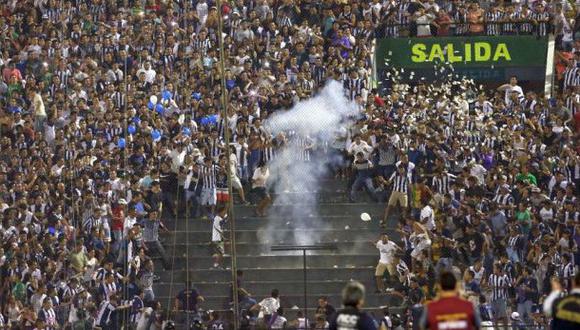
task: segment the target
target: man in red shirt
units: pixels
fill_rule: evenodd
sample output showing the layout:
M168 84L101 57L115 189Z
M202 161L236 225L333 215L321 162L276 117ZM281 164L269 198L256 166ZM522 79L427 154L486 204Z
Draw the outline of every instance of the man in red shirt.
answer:
M478 311L472 303L459 297L457 286L457 281L453 273L449 272L443 272L440 276L439 283L441 291L438 299L426 305L419 323L421 329L425 329L440 330L444 329L463 330L469 330L480 329L481 322Z
M121 197L113 207L111 211L112 215L112 219L111 228L113 234L114 240L114 250L117 251L120 247L120 245L123 239L124 224L126 212L127 205L127 201Z

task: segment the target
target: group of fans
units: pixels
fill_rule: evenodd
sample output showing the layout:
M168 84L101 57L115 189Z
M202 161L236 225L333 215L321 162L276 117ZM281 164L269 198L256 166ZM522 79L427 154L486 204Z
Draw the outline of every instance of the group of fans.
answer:
M549 100L533 92L524 93L515 79L495 93L481 93L471 102L454 88L451 94L422 85L410 88L397 84L385 99L370 88L372 38L391 34L387 22L403 24L409 35L418 34L422 16L442 12L452 18L445 26L431 20L434 29L454 28L456 13L474 6L464 0L442 1L246 0L224 1L220 9L214 1L9 0L0 2L0 219L1 251L0 328L21 329L91 328L118 329L121 323L140 329L160 328L165 321L161 308L189 309L204 299L194 290L185 290L172 307L156 301L152 282L157 278L152 257L159 255L166 270L172 267L158 233L177 218L209 217L215 215L217 204L228 201L226 178L229 170L234 188L245 204L244 190L252 181L261 199L257 216L267 213L266 169L263 165L275 152L276 141L262 126L267 117L313 95L331 78L344 83L346 95L360 105L366 115L335 145L359 169L337 168L336 176L362 177L352 191L355 199L364 185L379 200L388 200L388 214L400 214L401 252L395 255L387 285L415 306L434 294L430 272L455 266L465 271L466 284L478 302L491 287L492 319L505 319L508 306L529 321L552 276L559 276L567 287L577 263L579 164L577 149L577 88L575 25L561 13L574 10L567 1L529 2L533 9L548 11L549 32L557 34L566 64L561 72L566 88ZM225 72L220 71L218 45L218 15L222 15L224 27ZM222 116L222 94L227 94L227 116ZM386 214L384 226L398 226ZM232 134L230 145L224 139L226 129ZM230 167L224 152L231 147ZM522 1L512 10L524 11Z
M568 1L516 1L479 2L459 1L403 1L390 1L382 20L382 12L377 10L380 7L374 7L377 19L381 21L376 32L382 37L427 36L461 36L468 35L472 36L485 35L489 36L502 35L528 35L545 36L549 33L554 33L559 36L567 47L574 40L575 22L567 14L572 8Z

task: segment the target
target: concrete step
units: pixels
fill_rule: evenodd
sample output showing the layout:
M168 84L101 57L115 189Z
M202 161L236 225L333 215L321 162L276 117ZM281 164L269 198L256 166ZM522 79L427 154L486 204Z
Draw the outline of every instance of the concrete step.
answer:
M342 267L351 268L376 265L378 258L378 254L352 254L351 255L337 254L311 255L307 257L307 264L318 267ZM258 265L265 268L302 268L303 263L301 254L291 255L282 255L281 253L275 254L268 251L268 255L252 256L237 256L237 267L242 269L247 268L257 268ZM176 255L174 262L173 270L192 268L203 269L209 269L213 267L213 260L205 256L190 256L187 258ZM230 257L226 255L223 259L224 265L230 265ZM152 259L157 262L160 262L160 257L154 256ZM172 256L169 256L171 263Z
M278 193L274 192L270 194L275 204L284 203L317 204L320 203L350 203L350 191L345 189L331 190L325 190L312 192L286 192ZM375 203L376 201L371 198L370 195L362 191L355 194L355 201L359 203ZM235 199L237 204L238 199Z
M365 306L377 308L381 306L400 306L402 301L398 296L387 294L376 294L368 291L365 300ZM198 306L204 310L225 309L231 308L229 295L219 296L206 296L204 292L200 292L206 300ZM307 301L309 309L316 309L318 298L322 295L327 296L330 303L334 306L341 306L341 298L340 293L332 292L326 292L319 294L308 294ZM295 290L292 294L287 294L281 292L280 298L282 307L289 309L294 306L303 307L304 303L304 296ZM156 299L165 306L169 300L173 304L174 298L183 288L174 288L173 294L165 294L167 295L156 294ZM258 302L270 295L268 295L254 297Z
M236 219L237 267L244 271L243 285L258 301L268 296L271 289L278 288L281 292L283 305L289 319L295 317L295 310L290 309L295 305L303 307L302 258L300 252L270 252L269 244L295 244L308 238L308 242L336 243L340 249L334 252L318 251L308 256L307 271L309 293L308 302L311 319L319 296L327 295L334 306L340 308L340 292L345 283L351 279L362 280L367 287L368 292L367 305L374 311L378 312L377 308L387 304L393 306L401 304L399 297L371 294L374 290L374 271L379 254L369 241L376 240L383 230L378 225L383 216L385 204L372 202L364 191L357 195L357 203L348 203L347 180L322 180L317 192L304 192L272 193L274 204L269 210L269 216L265 218L254 217L255 206L235 205L234 213ZM211 238L212 221L199 219L168 219L163 220L172 233L161 235L168 254L175 264L171 271L162 271L159 258L155 258L157 272L161 279L155 286L157 297L164 305L182 289L186 280L191 280L207 301L200 306L205 309L222 310L224 317L231 317L230 305L231 257L225 257L221 265L227 269L214 269L209 242ZM360 214L364 212L370 214L373 220L369 222L360 221ZM395 240L398 236L394 231L388 230Z
M322 228L290 228L290 226L285 226L280 228L275 231L277 239L282 242L294 239L295 235L314 234L319 237L321 241L326 241L331 242L335 240L342 241L352 240L354 238L361 240L373 240L378 239L382 230L378 232L380 227L367 224L360 221L353 221L349 222L344 226L349 226L347 230L343 227L338 227L338 220L336 227ZM209 242L211 239L210 229L199 231L176 231L169 234L162 234L163 242L166 245L172 245L174 239L176 243L194 242L199 243ZM244 229L236 230L236 243L256 243L268 238L263 237L267 234L266 229L260 228L253 229ZM393 229L386 229L390 236L398 237L398 233Z
M173 256L174 252L176 256L201 256L209 257L214 253L214 249L210 243L188 243L181 241L177 241L174 245L166 246L166 251L169 256ZM336 244L338 249L336 253L347 254L359 253L366 254L378 253L376 248L373 243L368 240L342 241L336 239L329 241L321 241L315 243L320 244ZM262 254L266 254L270 252L270 246L257 242L250 243L236 243L237 256L257 256ZM280 245L290 245L295 243L290 239L286 241L266 242L266 244L273 243ZM225 246L225 253L231 253L231 246L226 241Z
M254 296L268 296L272 289L276 288L281 292L289 293L290 292L303 292L304 287L303 282L299 280L289 281L243 281L243 287ZM339 293L348 281L342 280L335 280L313 281L308 280L307 289L310 294L322 294L330 292L334 292ZM197 290L208 295L226 296L230 294L231 281L221 282L195 282L194 285ZM154 288L156 292L168 292L183 289L183 283L160 282L155 284ZM370 276L366 280L361 282L369 289L374 288L375 284L374 280Z
M195 283L200 282L228 282L232 280L232 275L231 270L225 269L201 269L192 267L188 270L184 269L177 269L170 272L164 271L158 267L156 272L160 277L160 282L185 283L186 279L188 278ZM309 281L346 280L352 279L363 280L374 277L374 271L377 259L371 266L353 268L343 267L322 267L309 263L307 268L308 272L307 276ZM271 268L240 267L244 274L243 281L298 281L302 280L303 276L302 268L291 268L287 267ZM224 266L230 267L229 263Z
M268 209L268 213L273 217L280 216L290 216L294 214L298 214L306 216L344 215L360 216L360 213L365 212L369 213L374 211L377 212L382 212L385 206L384 204L374 203L322 203L310 207L307 203L302 203L304 200L288 205L273 205ZM251 206L240 205L235 208L236 215L240 217L252 217L254 213L255 207Z
M372 204L354 204L350 207L346 204L338 204L337 209L333 211L330 203L323 208L310 210L304 209L299 212L286 206L272 206L273 211L266 217L262 218L253 216L254 209L247 206L240 206L235 208L236 230L248 230L260 228L266 225L276 226L282 228L286 227L299 228L322 228L335 229L354 224L359 228L378 228L378 222L383 218L384 212L384 205ZM212 225L211 221L207 219L191 218L187 220L184 218L176 219L164 219L163 222L171 231L201 231L210 230ZM360 220L360 213L368 213L372 220L369 222L364 222Z
M325 178L327 179L322 179L318 180L318 186L311 188L302 189L298 191L290 189L289 191L284 191L280 190L280 193L300 193L315 192L313 191L326 193L327 192L344 191L348 188L349 184L349 180L344 179ZM276 191L271 189L271 193L275 193ZM250 189L246 189L246 191L250 191ZM250 188L249 186L244 188Z

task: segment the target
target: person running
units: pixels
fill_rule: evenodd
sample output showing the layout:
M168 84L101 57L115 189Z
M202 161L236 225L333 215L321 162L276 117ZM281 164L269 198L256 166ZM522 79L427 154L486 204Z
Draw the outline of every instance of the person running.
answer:
M389 277L397 276L396 267L397 266L394 262L394 255L397 251L401 249L397 244L389 240L388 234L382 234L379 240L374 244L380 253L380 258L375 271L375 276L377 289L376 293L384 293L384 276L385 272L388 272Z

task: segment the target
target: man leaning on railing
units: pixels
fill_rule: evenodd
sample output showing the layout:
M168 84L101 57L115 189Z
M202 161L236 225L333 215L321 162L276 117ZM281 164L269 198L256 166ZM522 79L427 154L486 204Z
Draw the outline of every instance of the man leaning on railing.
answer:
M553 25L555 16L551 16L542 3L538 1L531 10L528 6L517 7L510 5L503 7L498 4L491 5L485 11L475 2L466 7L462 3L450 9L441 9L434 7L425 8L421 6L411 14L405 12L403 16L398 12L396 8L386 11L383 15L383 22L376 29L376 37L396 38L409 36L414 37L444 36L483 35L493 36L504 35L535 35L539 37L544 36L554 31Z

